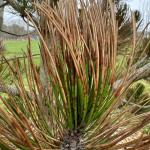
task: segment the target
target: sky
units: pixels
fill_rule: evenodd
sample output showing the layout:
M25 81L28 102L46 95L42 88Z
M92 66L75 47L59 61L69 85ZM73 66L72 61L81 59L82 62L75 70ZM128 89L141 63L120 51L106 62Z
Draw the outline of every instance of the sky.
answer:
M13 14L10 12L14 11L10 8L12 7L5 7L4 16L4 24L9 25L13 24L14 23L21 24L19 25L24 25L25 27L25 24L23 20L21 19L22 18L17 15L19 14Z
M15 23L25 26L25 24L20 17L15 17L17 16L10 13L10 8L5 8L4 19L5 17L4 22L5 24L10 25L13 23ZM134 9L139 10L141 10L143 12L144 5L142 5L146 3L143 3L147 1L147 2L150 0L127 0L129 4L130 5L132 10L136 10Z
M140 3L143 3L141 2L146 0L128 0L129 5L130 3L131 9L135 10L133 9L140 9Z

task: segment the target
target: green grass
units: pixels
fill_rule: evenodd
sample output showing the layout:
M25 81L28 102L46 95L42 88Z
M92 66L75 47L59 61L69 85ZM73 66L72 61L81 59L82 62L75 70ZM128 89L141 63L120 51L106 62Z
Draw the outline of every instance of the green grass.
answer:
M4 53L5 57L9 59L17 57L19 57L23 56L23 53L26 52L27 52L28 41L26 40L11 40L7 41L4 43L5 47L5 51ZM31 46L33 56L34 54L38 54L40 53L38 40L31 40ZM35 64L38 66L40 65L40 56L39 55L32 57L35 59L33 59ZM25 74L23 74L24 81L26 82Z
M23 54L23 52L27 52L28 41L26 40L9 40L4 42L5 47L5 51L4 54L6 58L11 59L9 58L21 57ZM39 48L39 44L38 40L31 40L31 47L33 56L35 54L39 54L40 52ZM34 60L37 65L41 64L40 63L40 59L39 56L35 56L37 57L34 57Z
M22 55L23 51L26 52L27 50L28 41L26 40L10 40L8 41L7 41L4 43L6 51L5 50L5 55L7 55L11 57L11 56ZM33 54L35 54L39 53L39 45L38 40L32 40L31 42L31 46Z

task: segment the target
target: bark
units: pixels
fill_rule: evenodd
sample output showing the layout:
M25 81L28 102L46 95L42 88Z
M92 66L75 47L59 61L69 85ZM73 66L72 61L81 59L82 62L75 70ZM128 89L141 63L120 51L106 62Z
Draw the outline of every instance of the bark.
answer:
M4 48L3 42L1 38L2 38L2 37L1 33L2 34L1 30L3 25L3 21L4 17L3 19L4 11L4 2L1 0L0 3L0 7L1 5L0 10L0 54L3 52Z
M142 79L146 79L150 77L150 62L141 67L134 70L133 68L133 73L131 74L127 80L132 81L128 83L131 84ZM150 107L150 105L143 106L143 105L136 104L132 102L128 102L125 98L123 99L122 100L121 105L123 105L127 103L137 108L142 109L149 109ZM114 90L120 85L123 79L120 79L116 81L113 86ZM135 66L135 68L139 66L144 63L145 59L141 59L140 62L139 60Z
M45 17L41 15L40 17L39 26L41 27L41 31L44 41L45 41L47 46L48 46L50 52L51 50L52 52L51 45L52 41L52 37L50 33L49 32L47 24L47 20L45 20ZM48 84L47 78L45 74L45 71L43 65L44 67L43 63L44 63L42 59L41 57L41 59L40 70L40 78L43 85L46 91L47 91L47 82ZM47 0L47 2L51 7L56 6L57 6L57 4L59 0ZM43 45L41 41L41 45L40 43L41 47L40 48L42 49L43 48L42 45ZM41 56L42 57L43 54L42 53L43 51L41 50Z
M136 70L135 71L131 76L131 79L132 77L134 81L138 81L138 80L146 78L150 76L150 62L148 63L142 67Z
M134 70L133 68L133 73L131 74L127 80L131 80L132 82L132 83L142 79L146 79L146 78L150 77L150 62L148 63L143 66L139 68ZM119 86L122 81L122 79L120 79L116 81L115 82L113 86L113 87L115 90L118 86L118 84Z

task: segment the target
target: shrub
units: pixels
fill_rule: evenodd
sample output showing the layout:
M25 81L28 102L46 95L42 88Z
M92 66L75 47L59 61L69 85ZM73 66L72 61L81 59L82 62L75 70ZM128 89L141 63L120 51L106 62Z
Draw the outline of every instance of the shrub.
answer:
M118 79L118 74L116 66L117 42L117 24L115 17L114 5L109 3L108 8L104 12L100 3L92 3L86 4L81 0L81 9L79 14L77 1L72 0L68 0L63 3L59 3L57 9L52 9L47 3L34 3L39 15L45 20L45 33L41 32L43 26L36 27L41 41L41 58L43 62L44 76L44 84L38 72L32 58L30 39L29 43L27 56L28 60L23 62L28 86L28 90L24 82L22 73L19 68L18 61L15 61L15 66L8 63L12 77L18 92L16 96L8 93L8 100L0 96L7 109L3 110L0 106L0 131L1 135L0 142L0 146L6 149L19 149L23 150L48 149L76 150L85 149L96 149L115 150L123 148L134 149L146 148L150 142L149 136L145 135L138 137L132 141L120 143L135 133L139 131L150 122L150 117L148 112L141 115L131 116L130 114L132 107L126 105L119 109L118 107L123 97L133 80L132 78L128 79L133 70L129 68L125 71L119 84L115 84ZM29 18L32 22L32 18L28 15Z

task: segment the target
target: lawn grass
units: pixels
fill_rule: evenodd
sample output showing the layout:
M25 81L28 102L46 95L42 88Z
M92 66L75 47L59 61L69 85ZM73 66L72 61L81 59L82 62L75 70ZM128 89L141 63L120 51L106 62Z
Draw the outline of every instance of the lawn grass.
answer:
M9 40L4 42L5 47L4 56L9 59L12 58L19 57L23 56L23 53L26 52L27 52L28 41L26 40ZM39 44L38 40L31 40L31 47L33 56L35 54L39 54L40 52L39 48ZM36 65L39 65L40 63L40 58L41 57L38 56L34 57L34 61Z
M27 51L27 49L28 41L26 40L7 40L9 41L5 41L4 43L6 51L5 50L5 55L8 55L10 57L18 55L22 55L22 53ZM38 40L32 40L31 43L32 53L35 54L39 53L39 45Z

